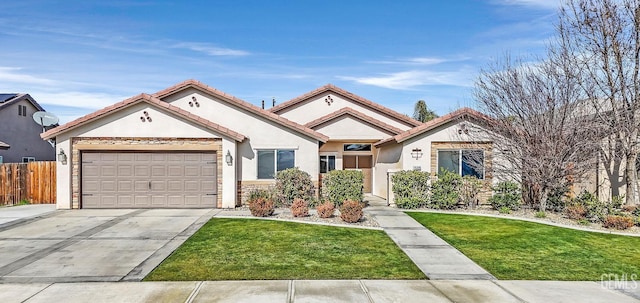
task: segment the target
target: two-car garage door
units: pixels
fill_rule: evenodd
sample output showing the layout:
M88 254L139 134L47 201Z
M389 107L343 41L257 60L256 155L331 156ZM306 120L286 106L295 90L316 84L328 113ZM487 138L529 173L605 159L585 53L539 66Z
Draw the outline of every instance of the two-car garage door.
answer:
M217 197L217 173L216 153L212 152L83 152L81 156L81 208L199 208L216 207Z

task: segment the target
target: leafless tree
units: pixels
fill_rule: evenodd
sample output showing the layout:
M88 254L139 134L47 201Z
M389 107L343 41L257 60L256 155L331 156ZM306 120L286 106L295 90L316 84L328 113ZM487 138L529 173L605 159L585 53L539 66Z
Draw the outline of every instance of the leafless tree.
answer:
M567 187L594 166L594 149L593 145L595 132L584 113L585 106L580 102L583 98L579 79L567 70L568 64L558 65L560 58L555 61L545 60L529 63L511 58L507 55L505 59L496 63L481 71L475 83L475 96L483 112L494 121L487 124L495 147L501 152L493 165L493 170L500 175L511 175L513 179L520 181L525 192L525 200L544 211L549 193L560 188Z
M559 37L552 56L571 59L571 69L577 77L582 79L580 85L591 104L593 116L598 124L605 128L606 139L602 140L600 154L612 185L612 195L618 195L619 177L623 173L626 192L626 204L640 204L636 164L638 160L639 147L640 111L640 0L570 0L561 8L557 29Z

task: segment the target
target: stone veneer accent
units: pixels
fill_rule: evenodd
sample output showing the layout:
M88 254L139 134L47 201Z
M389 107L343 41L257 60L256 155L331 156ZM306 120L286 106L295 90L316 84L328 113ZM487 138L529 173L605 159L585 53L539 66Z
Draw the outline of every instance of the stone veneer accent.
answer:
M480 149L484 150L484 158L485 178L482 182L482 187L478 197L481 203L487 203L488 199L492 196L492 189L491 189L493 177L492 162L493 164L493 143L487 142L431 142L431 164L430 162L431 169L431 177L433 181L437 176L437 154L438 150L472 149Z
M80 182L81 152L87 150L116 151L156 151L160 152L165 151L216 151L217 163L217 207L222 208L222 167L223 163L222 154L222 140L219 138L133 138L111 137L76 137L71 140L72 151L71 152L70 161L72 172L72 209L80 208Z

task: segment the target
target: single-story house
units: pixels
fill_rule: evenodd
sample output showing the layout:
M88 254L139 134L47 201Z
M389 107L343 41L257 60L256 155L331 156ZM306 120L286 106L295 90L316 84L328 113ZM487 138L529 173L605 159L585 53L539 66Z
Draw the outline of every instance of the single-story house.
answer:
M188 80L154 94L140 94L50 130L41 135L43 139L55 139L57 143L57 207L61 209L82 208L174 208L207 207L230 208L242 205L251 189L268 187L274 184L274 175L280 170L297 167L310 174L317 185L321 175L335 169L355 169L363 171L365 177L363 186L365 193L389 198L389 176L397 170L418 169L435 174L440 167L451 169L463 175L472 174L490 184L494 179L491 168L495 152L490 141L474 134L480 130L485 117L472 109L464 108L424 124L400 113L332 85L326 85L269 109L263 109L194 80ZM469 165L470 158L481 159L479 165Z

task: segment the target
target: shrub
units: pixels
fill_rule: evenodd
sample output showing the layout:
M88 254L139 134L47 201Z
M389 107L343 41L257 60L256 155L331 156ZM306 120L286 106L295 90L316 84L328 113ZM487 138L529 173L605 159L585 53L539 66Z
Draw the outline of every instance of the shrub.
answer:
M586 210L586 218L594 222L598 221L602 222L604 220L607 213L607 208L604 202L599 201L597 197L591 193L587 191L582 191L578 196L574 198L573 203L575 205L582 205Z
M503 206L498 209L499 213L504 214L509 214L511 212L511 208L504 206Z
M431 190L431 200L428 207L443 209L450 209L456 206L460 199L460 187L463 179L456 173L443 169L441 169L437 179L432 185Z
M339 206L346 200L362 201L363 197L363 186L364 176L361 171L349 170L333 170L324 177L322 181L322 196L323 200L329 200L337 206Z
M327 201L317 206L316 209L319 217L322 218L329 218L333 216L335 210L335 206L334 203Z
M609 215L604 218L603 223L603 227L608 228L612 228L620 230L624 230L629 228L633 226L635 222L632 218L626 216L610 215Z
M273 189L268 190L264 189L254 189L249 192L247 200L248 202L253 201L259 198L261 198L269 200L273 200L274 195L273 193Z
M276 175L276 181L275 190L277 203L281 206L290 206L296 198L308 201L312 199L315 194L315 188L309 174L297 168L292 168L280 171Z
M348 223L353 223L357 222L362 218L363 214L363 209L364 205L361 202L352 200L345 200L342 204L340 208L341 215L340 216L342 220Z
M520 208L522 201L522 192L518 184L514 182L510 181L504 181L499 183L494 187L492 188L494 192L493 196L489 198L488 202L492 205L494 209L499 210L505 207L511 210L517 210Z
M632 215L636 216L640 216L640 207L636 207L632 212L631 210Z
M273 214L275 209L275 204L273 200L262 198L257 198L257 199L249 201L249 208L252 215L258 217L264 217L269 216Z
M631 214L635 214L636 211L640 212L637 207L638 206L632 205L624 205L623 207L622 205L622 210Z
M554 188L547 194L546 209L547 210L555 212L561 212L565 209L567 200L567 195L569 192L569 188L565 186L562 187Z
M309 210L308 203L302 199L296 198L293 202L291 208L292 215L295 217L305 217L309 215Z
M574 204L574 205L567 206L564 211L565 214L567 218L575 220L581 220L586 219L587 213L587 209L582 205L578 204Z
M417 208L427 204L428 203L429 185L429 173L415 170L407 170L405 171L400 171L392 175L392 189L394 196L394 201L398 208Z
M479 202L478 198L478 194L479 194L482 187L482 181L473 176L464 176L461 183L460 190L460 199L462 203L463 203L465 207L470 207L475 208Z
M539 211L535 213L535 217L538 218L544 218L546 217L546 213L542 211Z

